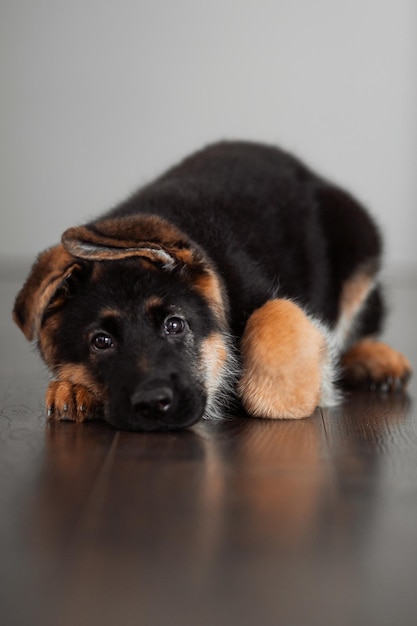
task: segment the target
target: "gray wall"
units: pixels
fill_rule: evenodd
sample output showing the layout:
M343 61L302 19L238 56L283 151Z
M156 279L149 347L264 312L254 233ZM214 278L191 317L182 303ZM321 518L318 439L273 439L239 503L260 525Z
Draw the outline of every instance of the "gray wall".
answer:
M386 230L390 265L416 262L417 138L416 1L410 0L211 0L204 3L193 0L2 0L0 7L1 132L1 208L0 253L30 255L57 241L63 228L85 220L107 208L187 152L219 138L246 138L278 143L302 156L307 162L351 189L368 205Z

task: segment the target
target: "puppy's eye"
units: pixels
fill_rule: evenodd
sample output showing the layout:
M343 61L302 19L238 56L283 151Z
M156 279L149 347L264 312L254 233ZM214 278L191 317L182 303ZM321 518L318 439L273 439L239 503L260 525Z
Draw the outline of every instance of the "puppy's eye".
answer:
M91 343L92 347L96 350L102 351L103 350L107 350L113 347L113 340L111 336L103 332L99 332L94 334L91 339Z
M187 326L185 321L183 318L176 316L170 316L165 319L163 327L164 331L167 335L179 335L185 332Z

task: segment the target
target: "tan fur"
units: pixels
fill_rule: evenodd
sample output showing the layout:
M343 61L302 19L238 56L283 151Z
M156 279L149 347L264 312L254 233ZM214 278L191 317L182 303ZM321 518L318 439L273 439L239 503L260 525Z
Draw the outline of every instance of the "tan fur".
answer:
M360 270L346 281L343 286L340 298L339 315L335 330L335 343L339 349L345 346L350 334L354 327L354 321L362 306L366 298L369 294L374 284L375 279L374 274L369 268L365 267Z
M62 281L77 265L76 260L66 251L62 245L59 245L47 250L40 255L35 263L29 276L23 287L17 296L13 313L14 320L28 340L33 340L37 335L43 314L51 298Z
M188 246L188 242L181 231L171 224L160 217L149 215L137 215L106 219L95 223L93 230L86 226L80 226L67 229L61 238L67 249L82 242L123 249L136 247L140 241L158 245L162 243L167 247L183 248Z
M201 262L196 251L190 249L191 244L185 235L178 229L163 219L155 216L145 215L129 216L113 219L108 219L95 223L93 228L82 226L71 228L64 232L62 239L63 244L68 251L76 257L98 261L122 259L128 257L137 256L148 259L152 262L159 263L169 266L179 262L187 264Z
M49 383L46 395L46 405L49 419L74 421L81 422L98 417L98 408L101 404L89 390L81 385L75 385L66 381L54 381Z
M296 304L286 299L275 299L268 302L253 313L247 322L241 345L243 365L243 372L239 387L240 392L245 409L252 415L260 417L279 418L300 418L308 416L313 412L319 401L321 390L321 369L326 355L325 338L319 330Z
M346 282L343 288L341 299L341 310L343 314L349 317L353 317L362 304L368 293L373 283L373 277L370 276L364 273L359 273Z
M69 229L64 233L62 240L67 250L76 257L99 261L120 259L136 256L145 261L165 264L168 268L183 265L189 270L184 276L192 285L208 302L222 326L226 327L226 316L224 292L219 277L202 253L181 231L161 218L147 215L104 220L95 224L92 230L86 225Z
M154 309L162 306L163 302L161 298L156 296L152 296L146 300L144 304L144 307L145 311L149 313Z
M101 416L100 412L105 396L105 390L95 382L85 366L77 364L66 364L60 369L59 376L59 380L50 382L46 394L46 405L48 413L48 417L57 420L68 420L81 422L90 419L96 419Z
M113 308L109 306L106 306L106 307L100 310L99 316L101 319L108 318L120 318L122 314L121 311L116 308Z
M412 371L410 363L404 355L382 342L368 338L360 341L353 346L342 358L342 365L344 372L344 377L348 384L355 386L360 386L366 383L381 383L386 382L393 388L398 382L405 385Z
M212 269L208 269L197 276L193 281L193 286L206 300L214 312L218 321L219 321L224 328L227 322L227 312L225 309L225 301L222 286L216 273Z
M70 364L63 364L59 371L59 376L60 380L64 380L75 384L79 384L91 389L92 393L98 395L102 395L102 389L97 384L95 380L91 375L85 365L81 364Z
M57 311L54 315L49 318L38 331L38 344L43 358L50 369L54 372L56 372L57 360L56 355L58 348L54 340L55 333L60 327L62 322L61 320L62 316L60 311Z
M227 359L228 354L223 337L220 333L213 333L201 343L201 360L203 377L209 400L213 397L218 388Z

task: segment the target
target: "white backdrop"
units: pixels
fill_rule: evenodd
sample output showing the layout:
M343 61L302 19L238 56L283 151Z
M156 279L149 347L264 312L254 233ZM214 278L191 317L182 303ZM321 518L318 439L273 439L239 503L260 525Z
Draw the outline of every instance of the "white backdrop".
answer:
M417 263L416 229L417 187L417 72L416 64L417 4L414 0L214 0L205 3L188 0L0 0L1 139L1 207L0 254L32 255L57 241L63 228L83 221L108 208L184 154L220 138L247 138L280 144L302 156L309 164L349 188L370 207L386 231L389 263Z

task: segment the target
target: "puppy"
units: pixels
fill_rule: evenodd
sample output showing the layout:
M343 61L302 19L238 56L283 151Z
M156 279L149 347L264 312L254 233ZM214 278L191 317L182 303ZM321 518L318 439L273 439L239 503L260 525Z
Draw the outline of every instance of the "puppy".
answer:
M301 418L310 415L317 406L331 406L340 400L339 383L353 387L392 389L404 387L412 369L406 358L375 338L381 329L384 312L383 299L377 278L381 260L381 236L369 215L349 194L315 174L297 159L278 148L243 142L223 142L206 148L183 161L98 220L65 231L60 244L40 254L15 302L14 319L29 341L36 339L39 351L53 375L45 398L49 418L81 421L102 417L116 428L147 431L185 428L203 417L219 416L229 409L230 398L236 397L248 415L267 418Z

